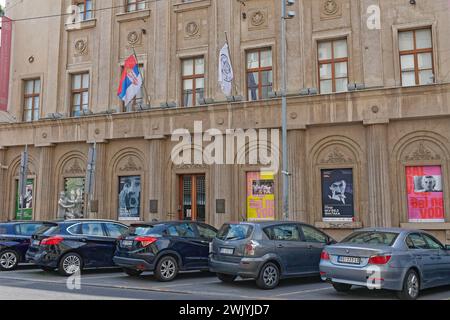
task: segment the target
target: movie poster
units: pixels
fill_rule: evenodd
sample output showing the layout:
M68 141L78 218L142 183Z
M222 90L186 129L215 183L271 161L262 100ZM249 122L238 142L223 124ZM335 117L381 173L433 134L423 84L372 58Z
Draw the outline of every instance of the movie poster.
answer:
M34 179L27 179L26 183L26 187L25 196L23 200L22 204L20 204L19 189L19 183L17 183L16 204L16 220L32 220L33 216L33 207L34 185Z
M125 177L119 177L119 220L130 221L139 221L140 219L141 190L141 176L127 176Z
M247 174L247 221L257 221L266 220L268 221L275 220L275 186L273 173L249 172Z
M354 222L354 201L353 178L353 169L334 169L332 170L321 170L322 182L322 193L323 215L323 222L329 222L337 221L342 222Z
M442 171L440 166L419 166L415 167L407 167L406 170L407 185L408 205L408 212L409 222L445 222L445 217L443 195Z

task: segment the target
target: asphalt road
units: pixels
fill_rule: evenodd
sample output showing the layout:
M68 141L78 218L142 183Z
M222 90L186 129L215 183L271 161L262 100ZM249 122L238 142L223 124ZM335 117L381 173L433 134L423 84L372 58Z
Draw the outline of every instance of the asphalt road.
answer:
M67 279L55 273L47 273L31 266L22 266L18 270L10 272L0 272L0 300L115 300L119 299L170 300L249 300L253 301L264 300L366 300L391 300L397 298L393 292L355 288L349 293L337 293L329 284L321 282L319 278L291 279L283 280L275 290L267 291L258 289L252 280L238 280L232 284L225 284L218 280L212 273L182 273L175 281L168 283L163 283L156 281L151 273L146 273L137 278L130 277L118 270L111 269L105 270L87 271L83 273L79 282L72 281L67 286ZM450 286L423 291L420 299L427 300L450 300Z

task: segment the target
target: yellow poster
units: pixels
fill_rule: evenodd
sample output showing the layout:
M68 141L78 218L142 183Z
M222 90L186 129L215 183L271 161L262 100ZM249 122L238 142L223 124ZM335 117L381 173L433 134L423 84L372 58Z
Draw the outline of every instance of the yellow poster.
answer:
M247 221L270 221L275 220L275 191L274 174L265 172L247 172Z

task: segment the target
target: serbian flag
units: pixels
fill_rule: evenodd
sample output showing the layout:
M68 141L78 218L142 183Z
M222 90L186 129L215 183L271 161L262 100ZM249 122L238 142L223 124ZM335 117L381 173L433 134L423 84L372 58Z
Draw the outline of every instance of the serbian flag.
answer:
M125 105L128 105L132 100L139 92L143 84L142 77L140 73L138 63L135 56L131 55L125 62L124 69L122 75L120 84L118 90L118 95L120 99L124 101Z

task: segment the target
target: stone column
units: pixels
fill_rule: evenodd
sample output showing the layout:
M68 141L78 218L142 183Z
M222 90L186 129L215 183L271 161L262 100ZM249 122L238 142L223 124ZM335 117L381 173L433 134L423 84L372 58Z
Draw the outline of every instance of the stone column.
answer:
M289 179L289 219L295 221L308 222L312 222L308 216L306 210L307 206L305 193L308 191L305 190L306 172L306 144L305 137L306 133L305 130L299 129L301 130L292 130L288 131L288 165L291 175Z
M47 220L56 218L56 204L52 203L54 198L52 194L53 190L54 176L53 171L53 159L54 145L48 145L46 146L38 147L39 151L39 166L37 170L37 174L36 189L33 196L36 197L35 203L34 220Z
M6 221L8 218L6 206L6 200L5 196L7 191L7 184L6 179L7 172L5 160L6 160L6 149L4 148L0 148L0 221Z
M392 225L391 216L391 205L389 167L388 142L388 126L386 123L368 125L366 136L367 139L368 179L369 201L369 222L371 227L389 227Z
M108 207L105 202L106 200L105 194L106 190L106 173L107 161L106 156L107 142L98 143L97 141L96 146L96 155L95 178L93 197L94 201L97 202L98 208L98 212L87 213L89 218L108 219L116 219L115 215L111 215L111 213L106 212L106 208Z
M167 175L165 165L164 138L159 139L149 139L149 161L148 165L149 179L149 190L148 197L146 196L142 197L142 201L152 201L153 206L157 207L155 212L151 212L153 208L149 207L149 212L144 212L144 217L149 217L150 220L155 219L162 220L167 219L168 208L164 207L164 190L166 181L170 182L171 177Z

